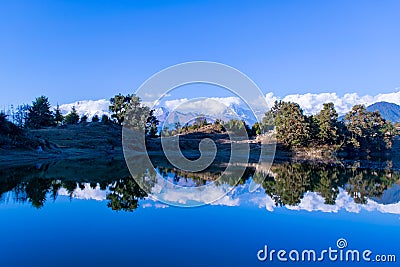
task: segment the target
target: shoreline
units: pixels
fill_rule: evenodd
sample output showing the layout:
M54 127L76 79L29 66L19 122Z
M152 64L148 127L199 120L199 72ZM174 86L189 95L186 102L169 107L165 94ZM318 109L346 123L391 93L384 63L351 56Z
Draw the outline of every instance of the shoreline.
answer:
M37 148L0 148L0 168L45 162L53 162L65 160L102 159L110 159L124 160L122 142L121 127L115 124L89 123L85 125L77 125L64 127L48 128L30 131L29 134L49 146ZM363 151L342 153L329 150L328 146L309 148L297 148L293 150L287 150L278 144L274 154L270 153L267 157L273 157L273 163L296 162L355 167L356 165L363 167L377 168L381 169L388 165L395 169L400 170L400 141L398 137L394 141L394 146L390 152L376 153L367 153ZM189 158L199 158L198 145L203 138L210 138L216 143L218 163L229 163L231 144L226 133L206 133L198 132L194 134L179 135L179 143L183 154ZM150 156L160 157L164 156L161 145L160 138L149 138L146 142L147 151ZM248 141L250 148L249 164L258 163L260 154L260 142L255 138Z

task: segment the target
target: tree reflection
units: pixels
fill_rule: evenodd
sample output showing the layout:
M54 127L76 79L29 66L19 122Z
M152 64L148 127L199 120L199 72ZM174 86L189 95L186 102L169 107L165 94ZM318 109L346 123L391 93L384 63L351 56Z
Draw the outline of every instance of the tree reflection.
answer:
M39 208L43 206L46 200L46 196L50 189L52 185L52 181L49 179L34 178L29 180L30 181L26 183L25 190L27 198L32 204L33 207Z
M284 164L278 168L275 168L274 172L274 176L268 176L263 185L267 194L270 195L277 205L283 206L284 205L295 205L299 204L305 192L311 189L311 181L312 177L309 169L305 168L305 166L300 164Z
M328 205L334 205L341 189L345 190L358 204L366 204L368 199L381 197L385 190L399 180L399 175L396 171L392 171L390 161L387 169L369 168L362 162L356 162L347 168L343 166L301 162L303 163L282 163L271 166L249 165L239 177L235 176L235 169L231 172L220 177L225 168L213 167L203 172L193 173L175 169L170 166L158 167L157 172L153 169L133 168L133 176L121 175L115 179L111 178L111 174L105 174L108 178L68 178L63 177L63 172L54 172L58 175L54 178L46 177L47 170L43 168L30 168L0 171L0 199L10 198L19 203L29 202L33 206L40 209L48 199L53 200L57 199L61 189L72 199L78 191L97 190L107 191L106 199L108 207L116 211L126 211L131 212L138 208L140 200L147 197L146 192L151 192L160 178L169 179L174 183L178 183L182 178L190 186L198 187L211 182L216 186L226 185L233 186L245 186L249 178L254 183L260 184L265 191L274 201L277 206L292 205L299 205L306 192L315 192L324 198L324 203ZM5 194L9 191L13 194Z
M275 202L276 206L293 205L298 205L306 192L309 191L316 192L324 198L325 204L334 205L338 196L340 187L345 189L355 202L361 204L367 204L367 199L373 197L380 198L385 190L399 180L399 173L388 170L354 169L348 169L341 167L335 167L327 165L323 165L300 163L286 163L284 164L274 165L262 184L266 192ZM260 180L259 175L254 174L258 181Z
M114 184L109 187L110 192L106 197L109 201L107 205L109 207L113 210L120 211L120 210L125 211L134 211L138 206L138 200L146 197L147 195L145 191L144 192L131 176L121 179L117 180Z
M346 186L346 190L354 199L356 203L362 204L366 204L368 198L375 197L379 198L387 188L391 186L399 179L398 175L386 170L387 171L382 171L354 170Z

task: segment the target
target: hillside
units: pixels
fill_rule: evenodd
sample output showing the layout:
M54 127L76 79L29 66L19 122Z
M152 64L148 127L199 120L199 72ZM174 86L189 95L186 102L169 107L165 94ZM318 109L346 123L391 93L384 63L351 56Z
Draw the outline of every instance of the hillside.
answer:
M383 118L389 121L394 122L400 122L400 106L396 104L392 103L384 102L377 102L367 107L367 110L371 112L375 111L379 111Z
M34 130L27 130L24 134L24 139L18 138L16 142L0 145L0 165L17 165L37 162L39 159L41 162L70 159L111 158L122 158L121 135L121 127L115 124L93 123L70 125L58 127L51 127Z

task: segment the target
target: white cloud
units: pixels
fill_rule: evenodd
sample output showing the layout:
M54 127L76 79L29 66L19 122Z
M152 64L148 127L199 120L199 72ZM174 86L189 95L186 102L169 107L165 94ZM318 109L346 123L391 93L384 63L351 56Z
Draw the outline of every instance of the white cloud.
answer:
M99 99L101 100L87 100L79 101L72 103L60 105L60 109L63 115L69 114L73 106L75 106L75 108L80 116L86 115L89 119L90 120L94 115L98 115L100 117L104 114L109 115L109 107L110 103L108 100L104 99Z
M286 206L287 209L294 210L319 211L331 213L333 212L336 213L341 210L345 210L352 213L358 213L363 210L370 211L378 211L382 213L400 214L400 202L391 204L381 204L369 199L366 204L361 204L355 203L354 199L347 193L344 189L340 188L336 201L334 205L329 205L324 203L324 198L315 192L308 192L306 193L298 206Z
M199 204L210 203L210 205L235 206L244 205L248 204L263 208L271 212L276 208L274 200L268 195L267 196L262 188L258 188L256 191L250 192L248 184L237 186L227 194L223 194L228 189L223 186L218 186L214 185L209 185L207 192L196 188L191 188L194 190L161 190L156 193L158 199L162 199L167 202L185 205L194 202ZM400 214L400 203L384 204L378 203L370 198L366 204L357 204L354 200L344 189L339 188L339 193L334 205L329 205L324 203L324 199L319 193L307 191L298 206L284 206L290 210L319 211L329 213L336 213L342 210L353 213L358 213L363 210L368 211L377 211L383 213ZM77 187L72 194L72 198L79 199L105 201L109 190L101 190L98 184L94 189L89 183L85 183L83 189ZM141 205L142 208L165 208L169 207L168 205L155 201L148 197ZM58 195L69 196L68 192L64 187L58 190ZM5 198L11 198L11 196Z
M342 115L349 111L354 105L359 104L370 105L377 102L384 101L400 105L400 91L391 93L384 94L380 94L373 96L367 95L361 96L356 93L347 93L341 97L334 93L322 93L314 94L310 93L302 94L294 94L288 95L282 98L283 101L289 101L294 102L299 104L306 114L315 114L319 112L322 108L323 104L329 102L333 102L337 111L338 111L339 115ZM271 93L266 93L266 100L269 107L272 107L274 101L280 99Z
M174 203L178 205L191 205L192 203L195 205L200 205L208 203L211 205L236 206L240 205L239 204L239 198L233 198L229 195L225 195L227 188L224 186L208 185L206 191L200 189L195 187L177 188L170 190L165 186L162 191L156 194L157 199L164 201L168 203Z
M374 96L368 95L361 96L356 93L348 93L340 96L335 93L329 93L329 92L313 94L313 93L287 95L281 98L270 92L265 95L265 99L268 107L271 108L276 100L292 101L299 104L306 114L316 114L321 110L324 103L333 102L338 113L342 115L349 111L354 105L359 104L369 105L377 102L384 101L400 105L400 91L391 93L379 94ZM239 97L212 97L205 99L199 99L195 101L185 98L169 100L159 103L143 103L152 106L162 106L171 111L177 108L180 112L187 113L201 113L212 116L221 116L221 113L226 113L226 107L240 106L245 112L248 107L243 107L243 103ZM71 111L73 105L80 116L85 115L90 119L95 115L101 116L102 114L110 115L108 108L110 102L104 98L99 100L85 100L67 104L60 105L60 109L64 115ZM165 111L158 109L159 113ZM238 111L234 107L233 110Z
M183 98L181 99L177 99L165 101L164 106L169 110L173 110L175 109L182 104L188 101L188 99L187 98Z
M107 190L101 190L99 185L96 186L96 188L92 188L89 183L84 183L84 188L82 189L78 187L76 188L72 194L72 198L89 200L90 199L101 201L106 200L106 196L109 191ZM64 188L60 188L58 192L58 195L66 196L70 195L66 189Z
M223 111L228 107L234 105L238 105L242 104L240 98L236 97L211 97L204 99L196 99L190 100L185 98L170 100L165 101L164 106L169 110L173 110L178 109L178 111L187 113L192 112L198 113L203 110L207 110L211 113L219 113Z
M367 106L377 102L383 101L393 103L400 105L400 91L396 92L383 94L378 94L374 96L368 95L363 95L361 96L356 93L348 93L340 96L335 93L326 92L313 94L313 93L287 95L282 98L279 97L270 92L265 95L265 99L268 107L271 108L276 100L291 101L299 104L306 114L317 114L322 108L324 103L333 102L338 113L342 115L349 111L355 104L363 104ZM164 105L167 109L172 110L176 108L180 105L182 105L180 109L185 110L188 112L206 107L215 113L222 112L224 106L240 105L244 103L237 97L222 97L218 98L209 98L209 101L205 100L183 104L189 101L189 99L185 98L171 100L165 101ZM216 105L216 101L222 104L223 105Z

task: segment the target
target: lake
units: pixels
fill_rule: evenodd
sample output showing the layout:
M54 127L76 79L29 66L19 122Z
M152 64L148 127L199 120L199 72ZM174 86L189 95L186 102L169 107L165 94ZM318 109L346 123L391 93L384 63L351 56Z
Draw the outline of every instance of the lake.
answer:
M34 165L7 167L0 168L1 224L0 266L287 266L341 266L346 265L363 266L372 264L396 266L394 262L378 263L376 256L388 261L393 260L392 255L399 257L400 223L400 193L399 174L391 161L378 162L372 166L361 161L348 164L322 164L302 162L284 162L274 163L271 168L254 164L248 166L237 184L235 179L216 182L213 177L220 172L218 167L198 174L186 173L161 162L157 162L157 176L172 184L193 189L192 194L186 198L168 191L158 191L163 201L154 200L139 186L122 159L105 158L100 160L66 160L55 162L45 162ZM207 185L211 193L220 194L228 183L230 191L214 202L201 193L201 187ZM360 262L351 260L352 252L358 250ZM364 260L364 251L372 251ZM185 207L188 203L197 207Z

